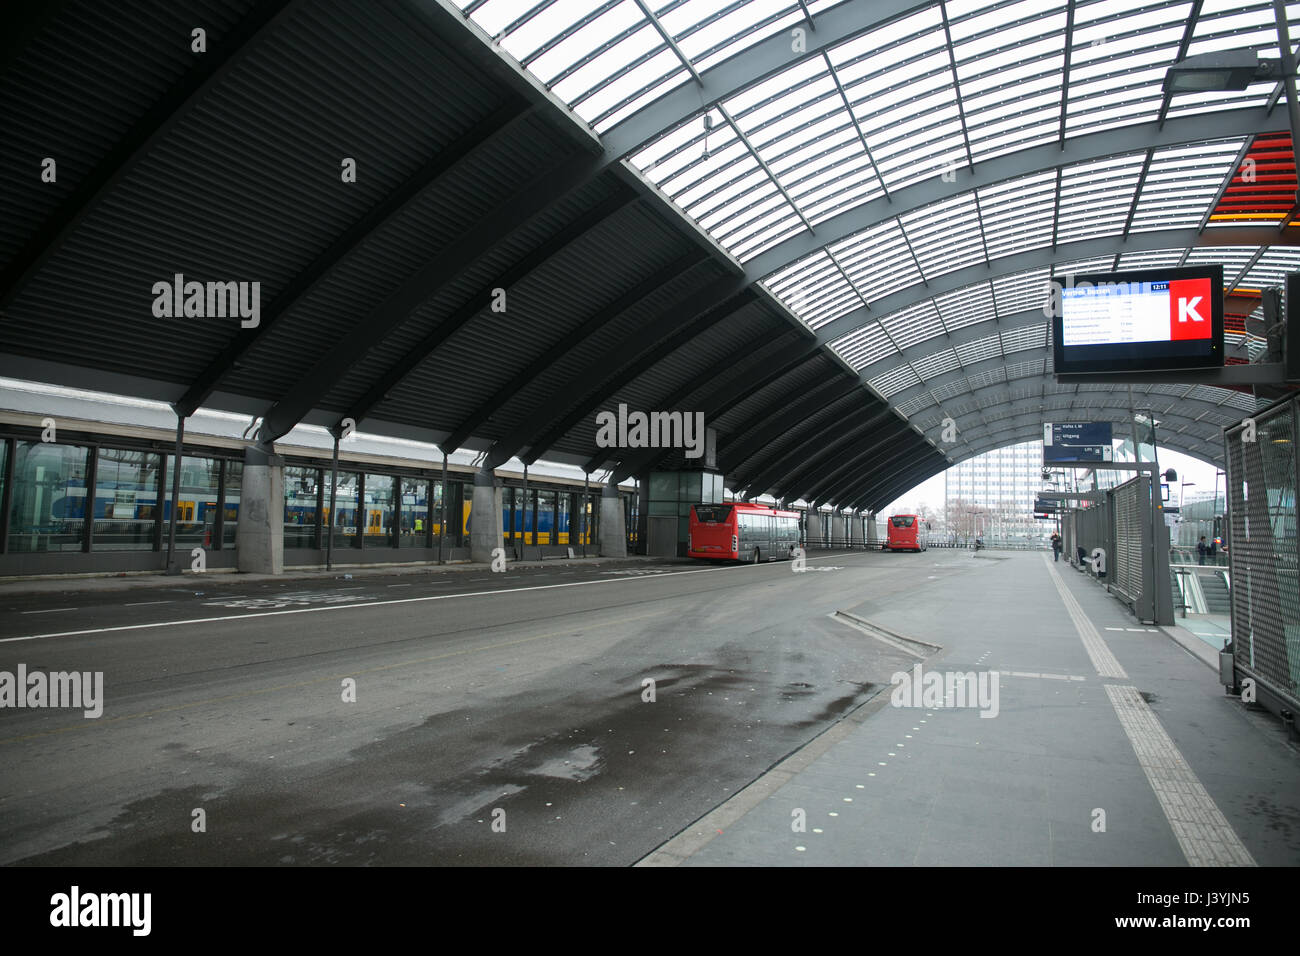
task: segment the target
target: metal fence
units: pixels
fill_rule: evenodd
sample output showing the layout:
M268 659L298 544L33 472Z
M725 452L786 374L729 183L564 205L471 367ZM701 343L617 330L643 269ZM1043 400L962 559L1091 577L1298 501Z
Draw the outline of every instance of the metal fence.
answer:
M1169 572L1168 530L1153 510L1151 474L1143 473L1107 491L1104 499L1085 509L1071 509L1062 516L1062 533L1065 554L1072 564L1104 581L1110 591L1126 601L1138 619L1145 622L1172 623L1173 613L1172 584ZM1099 562L1090 560L1099 550L1104 557Z
M1230 542L1229 554L1233 660L1238 680L1245 676L1255 680L1259 701L1293 712L1300 707L1300 544L1297 534L1296 495L1298 481L1296 440L1300 432L1300 397L1281 400L1225 432Z

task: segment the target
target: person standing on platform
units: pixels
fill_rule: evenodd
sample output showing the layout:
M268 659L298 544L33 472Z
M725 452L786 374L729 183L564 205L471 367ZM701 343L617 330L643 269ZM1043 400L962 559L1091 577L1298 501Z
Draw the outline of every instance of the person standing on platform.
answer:
M1198 557L1198 565L1204 565L1207 552L1206 537L1201 535L1197 545Z
M1063 547L1063 542L1061 536L1054 532L1051 538L1051 542L1054 553L1054 561L1059 562Z

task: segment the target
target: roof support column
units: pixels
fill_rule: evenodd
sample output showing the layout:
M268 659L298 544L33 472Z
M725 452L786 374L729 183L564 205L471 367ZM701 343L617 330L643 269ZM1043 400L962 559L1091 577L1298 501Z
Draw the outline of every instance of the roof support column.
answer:
M275 453L272 445L259 443L246 446L240 492L240 509L237 542L237 562L240 573L282 574L283 570L283 544L284 496L283 481L284 459ZM178 504L173 495L173 515ZM180 463L178 455L177 470L179 475Z
M166 563L166 575L180 575L181 569L175 557L175 547L179 507L180 481L184 431L185 415L177 410L177 418L173 473L172 478L171 508L169 524ZM86 523L93 523L93 505L90 513L85 515ZM93 483L88 482L86 487L91 488ZM93 502L93 497L86 499ZM94 494L93 489L90 494Z
M627 538L624 512L618 489L612 478L602 488L599 531L601 556L623 558L627 556Z
M497 556L503 553L502 509L503 505L502 493L492 469L485 467L474 474L470 520L470 557L472 562L492 563Z

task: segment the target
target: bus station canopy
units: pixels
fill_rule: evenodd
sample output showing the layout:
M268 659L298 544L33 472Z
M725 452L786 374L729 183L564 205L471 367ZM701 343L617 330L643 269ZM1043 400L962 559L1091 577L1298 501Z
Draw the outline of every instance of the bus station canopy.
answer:
M718 464L735 490L873 509L964 458L1040 435L1042 421L1110 421L1126 428L1135 410L1158 419L1160 445L1221 463L1221 429L1257 408L1251 392L1198 385L1076 385L1054 381L1045 304L1050 281L1073 272L1221 263L1230 295L1228 361L1251 361L1264 347L1245 327L1264 289L1300 267L1294 155L1282 82L1176 94L1165 83L1167 67L1190 55L1234 50L1279 56L1273 3L1235 0L949 0L921 3L898 0L387 0L213 0L131 5L71 0L16 4L0 62L0 375L169 401L185 416L202 406L256 415L264 440L280 439L301 421L481 450L484 467L545 457L623 476L690 463L673 451L598 446L595 413L617 407L698 410L718 433ZM258 283L257 316L156 314L157 283ZM1294 33L1300 5L1286 7Z

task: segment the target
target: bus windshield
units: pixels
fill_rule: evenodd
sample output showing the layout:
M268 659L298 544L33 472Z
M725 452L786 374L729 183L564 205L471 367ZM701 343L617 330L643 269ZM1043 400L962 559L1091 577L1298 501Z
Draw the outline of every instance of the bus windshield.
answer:
M914 516L896 516L891 518L891 521L894 527L903 528L911 528L915 519Z
M716 522L721 523L725 522L729 519L732 509L732 505L695 505L694 508L697 521L704 523Z

